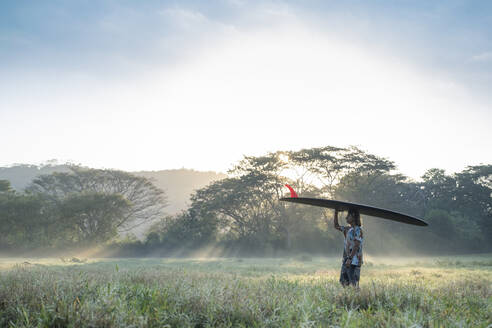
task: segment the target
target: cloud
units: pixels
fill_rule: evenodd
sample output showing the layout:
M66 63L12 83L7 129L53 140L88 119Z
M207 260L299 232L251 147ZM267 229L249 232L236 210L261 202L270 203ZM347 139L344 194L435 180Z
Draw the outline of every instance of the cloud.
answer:
M215 20L207 16L203 13L197 10L193 10L180 7L175 7L171 8L165 8L158 13L175 29L178 30L182 33L193 32L195 36L202 36L207 33L211 33L217 35L234 33L236 30L235 26L231 24L227 24L219 20ZM190 40L194 38L190 36Z
M246 1L244 0L224 0L225 3L231 6L240 7L244 7L242 6L246 5Z
M202 24L207 22L208 20L205 15L198 11L186 10L182 8L167 8L163 10L162 9L161 13L164 17L174 19L178 22L187 26L190 24Z
M5 44L0 51L0 94L0 119L5 126L0 135L14 140L3 153L6 162L51 158L73 158L88 162L91 157L95 166L118 167L126 162L129 170L202 165L200 169L220 169L242 155L283 148L296 148L327 144L358 144L391 157L401 163L404 172L411 173L415 152L426 156L421 166L444 166L441 159L453 164L491 158L483 149L490 149L490 106L480 110L473 94L479 84L489 93L492 75L486 64L462 65L465 57L471 63L491 63L492 46L483 35L488 30L478 22L466 39L459 33L450 33L448 21L458 15L451 13L439 20L422 16L426 9L412 5L382 8L374 5L311 2L307 5L283 1L254 2L238 0L211 2L120 2L102 0L95 9L93 3L61 2L50 5L19 4L21 13L2 20L2 9L0 4L0 38ZM331 123L353 120L363 135L331 129ZM285 126L310 126L285 146ZM469 16L452 31L468 31ZM167 157L155 151L167 140L174 141L165 144ZM401 141L393 150L386 147L392 140ZM184 156L182 148L195 150ZM299 117L317 117L301 122ZM421 136L436 143L424 142Z
M283 3L277 4L279 3L268 3L261 6L260 7L260 11L264 13L273 17L286 18L292 18L296 16L293 13L292 8L287 4Z
M492 51L490 52L484 52L480 54L473 56L467 61L471 62L476 62L481 63L488 62L492 62Z
M185 4L180 6L155 3L147 5L128 5L102 1L98 8L68 3L60 9L53 5L44 7L36 4L18 5L10 13L9 20L16 23L9 25L2 23L2 9L0 5L0 40L5 44L0 51L0 81L5 76L18 77L20 73L30 75L37 74L48 76L54 73L60 77L67 74L86 74L106 79L113 77L118 78L153 70L155 66L170 65L193 53L204 44L234 35L236 27L226 19L227 13L217 14L211 9Z

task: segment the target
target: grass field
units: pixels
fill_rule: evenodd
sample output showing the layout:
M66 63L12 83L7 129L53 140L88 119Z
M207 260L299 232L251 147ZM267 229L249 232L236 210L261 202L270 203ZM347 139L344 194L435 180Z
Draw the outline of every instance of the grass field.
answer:
M479 256L426 258L409 258L397 260L372 258L362 267L360 290L341 287L338 282L340 259L303 256L289 259L107 259L90 259L85 263L69 263L56 259L40 259L10 258L0 259L0 327L417 327L492 327L492 254Z

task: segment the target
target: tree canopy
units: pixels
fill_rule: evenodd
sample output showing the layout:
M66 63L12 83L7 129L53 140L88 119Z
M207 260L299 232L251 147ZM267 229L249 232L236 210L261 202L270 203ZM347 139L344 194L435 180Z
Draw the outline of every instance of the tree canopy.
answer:
M277 151L258 156L246 156L229 170L227 177L198 189L191 195L187 209L173 216L165 215L166 198L164 192L154 186L150 180L117 170L100 170L71 166L62 172L55 172L36 177L24 192L14 191L8 181L0 180L0 245L3 249L17 247L59 247L69 245L99 244L113 240L126 231L146 222L154 222L144 242L135 242L134 249L161 254L184 253L208 246L222 250L222 254L238 254L271 255L289 252L314 252L324 254L337 254L343 237L332 227L332 210L315 207L279 202L279 198L289 195L285 183L292 185L301 196L329 198L387 208L423 218L430 224L426 229L363 216L363 227L366 237L364 249L372 254L392 252L396 254L423 252L431 253L474 252L492 251L492 246L488 240L492 232L492 165L469 166L460 172L449 174L438 168L430 168L419 181L415 181L398 172L394 163L387 159L370 154L356 147L343 148L328 146L294 151Z
M289 204L277 201L288 191L283 185L289 182L303 197L325 197L387 208L424 218L430 225L426 229L370 218L364 219L364 228L369 231L365 248L371 252L424 252L487 251L492 247L485 240L490 235L492 199L492 177L490 165L471 166L461 172L450 175L439 169L429 169L418 183L396 171L396 166L392 161L365 152L357 148L322 147L295 151L281 151L260 156L246 156L229 171L229 177L215 182L196 191L192 196L189 211L175 218L168 218L161 231L173 231L173 235L196 236L199 229L206 227L208 241L224 248L262 254L279 251L310 251L330 253L339 248L340 238L331 226L332 211L314 207ZM160 235L161 245L165 245L169 234L159 233L158 229L153 231L154 237Z
M133 175L127 172L116 170L89 169L76 166L71 166L69 172L55 172L51 174L38 176L25 190L30 193L37 193L49 196L52 200L56 202L69 196L74 193L82 193L87 192L96 193L102 195L121 195L129 204L119 216L114 218L117 229L121 231L128 231L146 222L151 222L160 219L164 214L164 209L166 205L166 198L164 192L153 185L151 181L147 178Z
M151 181L143 177L136 177L129 173L115 170L98 170L71 166L69 171L52 173L39 176L26 188L25 192L14 192L7 181L0 180L0 245L7 249L12 248L18 249L44 247L85 246L106 242L113 239L123 232L145 222L155 222L164 216L163 210L166 205L164 192L154 186Z

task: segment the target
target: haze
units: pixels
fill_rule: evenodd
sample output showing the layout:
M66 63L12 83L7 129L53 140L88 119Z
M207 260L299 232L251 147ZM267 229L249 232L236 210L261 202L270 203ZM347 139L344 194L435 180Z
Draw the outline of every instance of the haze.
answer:
M0 137L2 141L0 166L16 163L38 163L54 157L94 167L108 167L133 171L187 167L199 170L225 171L244 155L259 155L269 151L292 150L328 145L356 145L368 151L395 161L402 173L417 179L429 168L438 167L455 173L468 165L492 162L491 104L492 42L490 35L491 5L453 1L435 5L420 1L407 8L405 4L353 2L341 4L320 2L276 2L220 1L209 4L186 1L178 3L154 1L144 3L103 1L96 3L52 1L48 3L13 2L0 4Z

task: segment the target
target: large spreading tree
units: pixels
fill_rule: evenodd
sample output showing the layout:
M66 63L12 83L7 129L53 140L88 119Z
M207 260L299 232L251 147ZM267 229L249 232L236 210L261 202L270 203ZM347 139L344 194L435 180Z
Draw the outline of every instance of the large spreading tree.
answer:
M152 184L150 180L144 177L140 177L124 171L104 169L93 169L71 166L69 172L56 172L52 174L42 175L36 178L26 190L30 193L46 195L56 204L75 194L89 193L103 195L119 195L128 203L121 210L118 216L113 216L114 226L121 232L130 230L142 224L155 221L161 218L164 214L164 209L167 203L164 192Z

